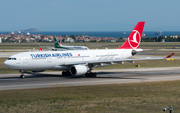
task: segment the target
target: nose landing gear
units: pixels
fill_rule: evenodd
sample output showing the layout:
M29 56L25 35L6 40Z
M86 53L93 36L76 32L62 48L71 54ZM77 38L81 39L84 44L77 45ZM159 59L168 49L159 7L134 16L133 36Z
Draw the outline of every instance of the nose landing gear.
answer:
M24 73L24 71L23 70L19 70L20 74L21 72L20 78L23 79L25 78Z
M24 79L26 77L24 75L20 75L20 78Z

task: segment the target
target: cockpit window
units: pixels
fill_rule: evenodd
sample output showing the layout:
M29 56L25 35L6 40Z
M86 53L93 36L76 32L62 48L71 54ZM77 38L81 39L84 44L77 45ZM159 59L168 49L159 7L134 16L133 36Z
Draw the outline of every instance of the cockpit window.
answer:
M8 60L16 60L16 58L8 58Z

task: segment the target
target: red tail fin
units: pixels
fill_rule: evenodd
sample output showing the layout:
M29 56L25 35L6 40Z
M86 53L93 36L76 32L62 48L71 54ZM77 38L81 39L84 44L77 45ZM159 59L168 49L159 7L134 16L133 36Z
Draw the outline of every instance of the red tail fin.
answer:
M117 49L135 49L139 48L140 43L143 30L145 22L138 22L134 29L133 30L130 34L129 36L123 45Z

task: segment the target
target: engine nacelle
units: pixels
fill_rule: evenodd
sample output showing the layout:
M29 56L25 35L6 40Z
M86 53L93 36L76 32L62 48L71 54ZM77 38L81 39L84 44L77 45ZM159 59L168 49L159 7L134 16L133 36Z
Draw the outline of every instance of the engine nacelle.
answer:
M72 67L71 65L70 72L72 76L74 76L78 75L82 75L88 72L86 71L89 71L89 68L87 66L83 65L73 65Z

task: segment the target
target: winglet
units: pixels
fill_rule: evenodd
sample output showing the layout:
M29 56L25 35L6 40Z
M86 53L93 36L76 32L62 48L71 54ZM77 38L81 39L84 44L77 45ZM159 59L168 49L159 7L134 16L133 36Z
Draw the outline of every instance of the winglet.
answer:
M176 53L173 53L167 56L166 57L166 58L170 58Z

